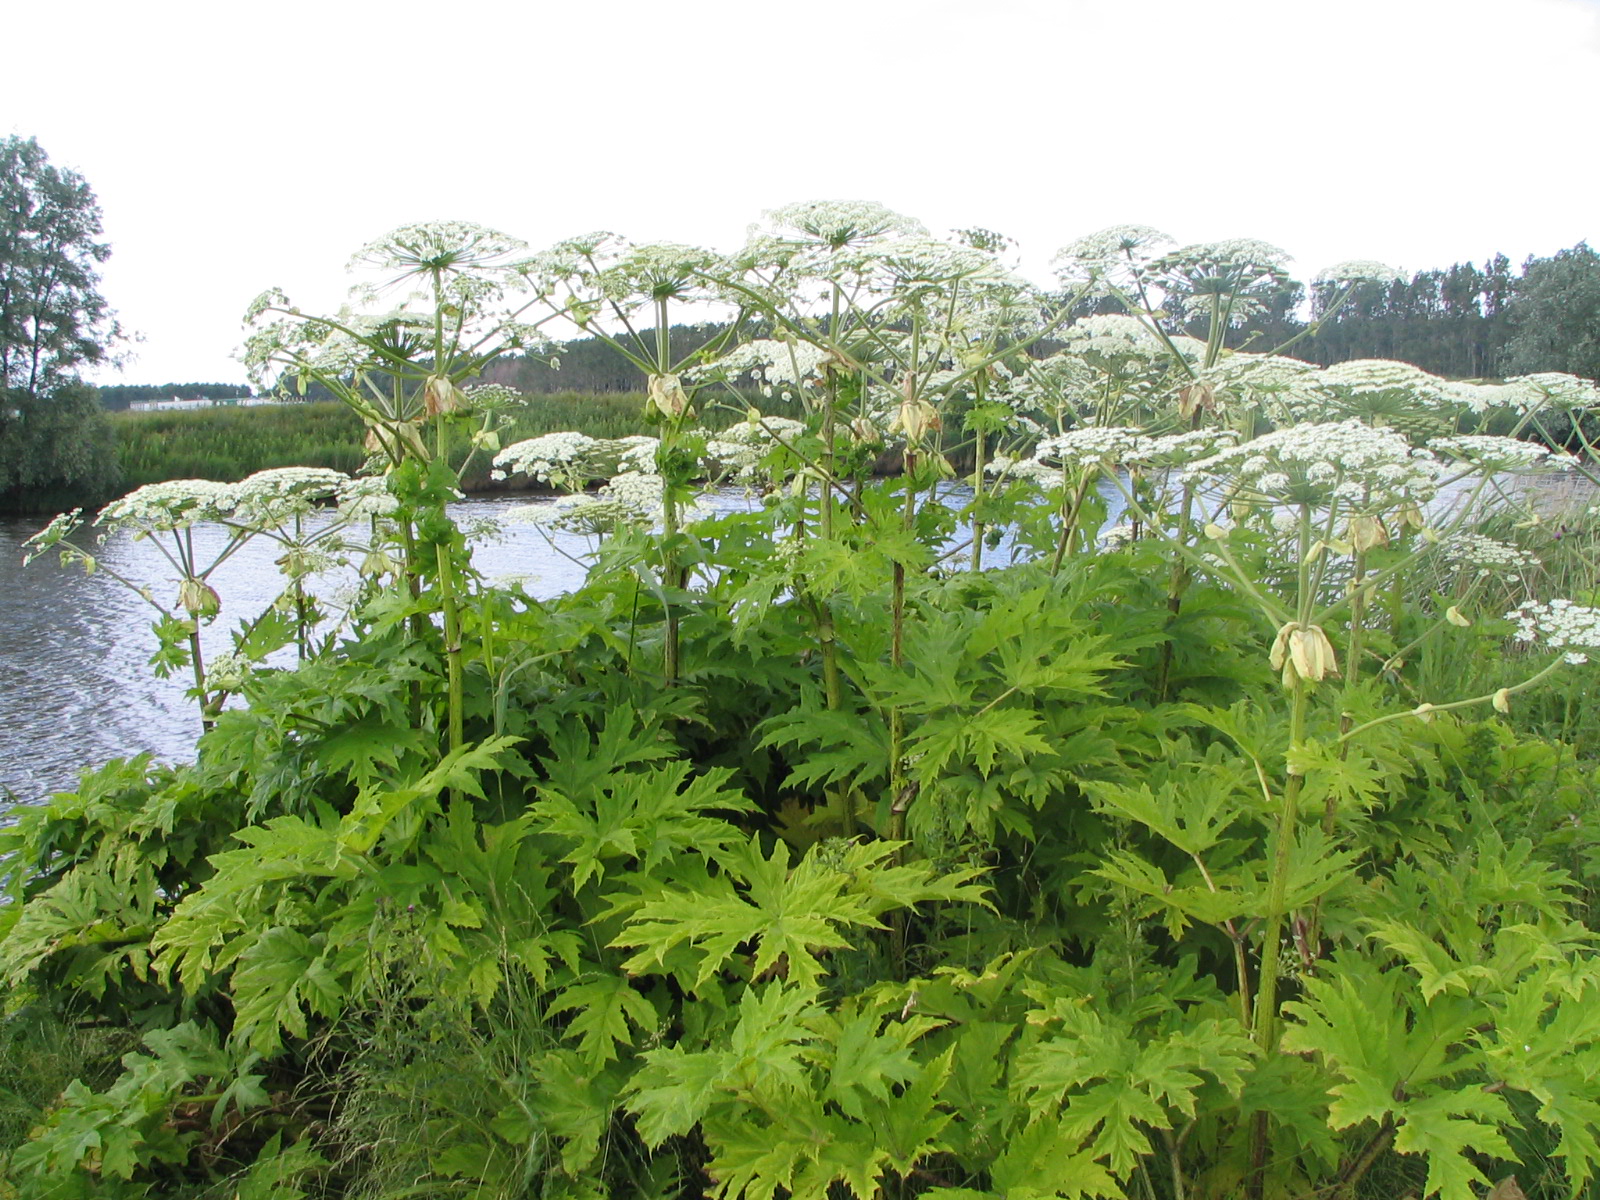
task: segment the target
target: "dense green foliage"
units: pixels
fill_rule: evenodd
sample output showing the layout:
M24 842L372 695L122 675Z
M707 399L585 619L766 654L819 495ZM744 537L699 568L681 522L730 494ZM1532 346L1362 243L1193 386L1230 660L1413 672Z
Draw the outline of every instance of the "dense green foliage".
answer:
M1271 298L1282 253L1249 241L1161 250L1155 231L1125 227L1073 244L1064 306L1030 293L976 239L946 244L871 204L782 209L737 262L689 248L584 238L523 261L507 236L459 223L401 228L363 253L427 297L401 315L312 317L271 293L254 308L253 362L316 380L360 416L385 470L360 483L313 471L266 472L235 487L153 484L102 512L102 532L158 538L181 570L177 601L153 594L162 670L192 668L203 729L193 765L114 762L0 830L0 974L10 987L0 1069L68 1082L55 1097L18 1085L0 1150L20 1198L716 1196L720 1200L1028 1200L1430 1196L1466 1200L1511 1174L1535 1197L1591 1190L1600 1162L1600 966L1591 915L1600 866L1593 821L1599 729L1561 684L1600 643L1600 611L1545 590L1593 595L1592 519L1574 540L1491 497L1505 469L1550 466L1546 447L1469 431L1600 406L1594 385L1556 375L1474 389L1391 362L1338 371L1228 349L1232 312ZM603 301L632 327L707 301L748 304L778 337L683 344L604 333L644 373L651 437L559 434L504 446L507 395L464 386L548 312L587 318ZM551 602L483 584L448 513L462 442L503 469L573 493L534 514L595 537L585 586ZM219 610L188 530L201 519L282 545L285 594L205 663L198 632ZM717 430L700 424L727 382L752 376L795 397L800 419L755 413ZM326 556L359 567L363 590L336 625L309 619L308 564ZM697 520L696 490L729 478L766 493L758 512ZM69 515L40 533L36 549L98 567ZM1481 519L1539 535L1523 547L1471 537ZM1119 299L1125 315L1071 318L1091 289ZM949 452L965 448L978 467L955 494ZM1195 340L1162 321L1211 313ZM904 470L871 475L890 442ZM292 643L293 670L263 663Z
M351 471L359 467L365 458L361 445L363 433L359 419L341 405L326 403L118 414L112 420L125 483L131 488L166 479L197 478L234 481L261 469L285 466L315 466Z
M53 166L35 140L12 135L0 140L0 508L36 508L63 493L103 500L117 483L116 465L99 406L75 377L76 369L103 361L120 333L99 289L98 265L109 256L109 246L99 241L102 215L90 187L77 173Z
M114 494L121 475L117 459L115 434L99 407L94 388L72 378L58 381L43 392L0 388L0 510L43 511L58 509L62 504L102 501Z
M1529 262L1518 290L1517 299L1510 312L1514 333L1510 341L1508 367L1514 371L1553 370L1600 378L1600 257L1584 242L1551 258Z

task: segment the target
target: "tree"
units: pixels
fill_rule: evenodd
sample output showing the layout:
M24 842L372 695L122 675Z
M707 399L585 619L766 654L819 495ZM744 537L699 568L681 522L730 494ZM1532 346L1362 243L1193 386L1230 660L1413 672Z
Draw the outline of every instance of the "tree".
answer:
M1506 313L1514 331L1507 347L1507 375L1544 371L1562 371L1588 378L1600 378L1600 256L1583 241L1572 248L1560 251L1550 259L1530 259Z
M104 361L121 335L115 318L99 291L98 267L111 253L101 240L101 210L87 182L74 172L53 167L36 140L13 136L0 140L0 492L8 503L28 502L16 492L63 487L90 494L106 490L115 479L116 465L99 407L84 400L94 394L76 379L76 369Z
M67 378L40 392L0 388L0 506L31 511L62 507L85 500L103 499L120 476L114 435L94 388L74 378Z

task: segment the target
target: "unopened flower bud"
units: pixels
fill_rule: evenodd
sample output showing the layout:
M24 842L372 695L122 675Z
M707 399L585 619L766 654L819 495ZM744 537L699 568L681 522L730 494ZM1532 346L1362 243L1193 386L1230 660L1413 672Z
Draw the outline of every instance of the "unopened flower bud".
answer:
M1285 689L1292 688L1298 681L1313 683L1340 674L1334 649L1322 628L1316 625L1302 626L1292 621L1284 624L1279 630L1269 652L1269 663L1275 669L1281 670Z
M366 554L359 568L359 573L365 577L377 577L394 572L397 568L397 563L390 555L380 550L373 550Z
M1446 620L1451 624L1458 627L1465 628L1472 626L1472 621L1460 612L1459 608L1451 605L1446 611Z
M668 420L677 420L689 412L689 401L678 376L673 374L660 374L649 377L647 409L652 408Z
M1494 693L1492 700L1492 705L1495 710L1503 714L1509 714L1511 710L1510 703L1510 692L1508 688L1501 688Z
M1219 541L1226 540L1229 535L1229 529L1218 524L1214 523L1207 523L1203 528L1204 535L1209 539L1215 541Z
M867 417L858 417L850 422L849 428L852 434L861 442L868 445L877 445L882 443L884 439L882 431Z
M1390 540L1389 534L1380 517L1367 514L1362 514L1351 518L1347 533L1350 543L1357 552L1365 552L1388 545Z
M465 395L448 379L442 376L429 376L424 388L424 410L429 417L458 411L467 406Z
M188 578L181 583L179 593L179 605L192 617L199 619L209 619L215 617L220 610L220 597L217 592L202 580L194 578Z
M1178 393L1179 414L1182 419L1189 420L1198 412L1210 412L1215 410L1215 391L1209 384L1197 382L1181 388Z
M942 428L937 412L929 401L913 396L909 396L902 401L892 428L903 431L912 444L920 443L928 432Z

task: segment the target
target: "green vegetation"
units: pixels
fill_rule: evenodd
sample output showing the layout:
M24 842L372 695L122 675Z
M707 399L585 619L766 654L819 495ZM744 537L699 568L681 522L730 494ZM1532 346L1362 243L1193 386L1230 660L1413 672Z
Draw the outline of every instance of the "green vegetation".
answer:
M195 478L234 482L263 469L293 466L320 467L354 473L366 461L361 420L343 404L329 401L269 406L121 414L112 419L125 484L130 488L170 479ZM535 396L510 409L502 440L510 442L562 430L575 430L598 438L617 438L646 431L643 393L583 394L568 392ZM475 492L494 489L487 458L480 458L462 479L464 489ZM725 425L737 417L731 410L711 414L712 426ZM464 438L451 451L457 462L466 455Z
M324 467L351 472L366 459L361 446L363 434L360 420L340 404L324 403L296 405L118 414L112 419L124 481L130 488L169 479L191 478L235 481L259 470L287 466Z
M779 209L736 262L687 247L579 239L530 258L508 236L460 222L399 228L360 256L427 299L371 320L310 316L270 293L252 311L254 365L324 386L361 419L384 473L362 481L308 469L262 472L237 485L150 484L112 505L100 531L156 539L182 576L176 598L150 593L163 671L191 671L201 732L193 765L114 762L0 830L0 977L8 986L0 1156L19 1199L710 1196L723 1200L1231 1200L1594 1195L1600 1164L1600 966L1593 906L1600 883L1600 725L1580 683L1600 648L1593 514L1538 519L1503 481L1572 465L1527 434L1600 407L1594 383L1545 373L1494 386L1454 384L1397 361L1328 367L1231 349L1235 320L1279 286L1283 252L1250 240L1180 247L1140 226L1080 238L1061 255L1065 298L1042 297L1005 270L993 235L935 241L915 222L867 203ZM605 305L612 344L642 373L651 436L558 433L507 443L507 392L469 383L554 314L585 320ZM592 538L586 584L550 602L483 584L446 506L476 461L570 494L536 510L549 525ZM196 634L220 606L190 529L202 519L279 546L285 592L207 662ZM638 336L711 303L740 305L769 338ZM360 571L362 592L336 622L316 623L309 570L338 559ZM799 407L706 428L728 384L753 378ZM761 511L712 519L696 511L699 489L728 479L765 491ZM68 514L38 535L33 549L110 575ZM948 502L957 451L975 461L959 511ZM1345 297L1382 269L1347 263L1337 274ZM1095 293L1124 311L1074 318ZM872 475L890 445L904 470ZM293 670L264 664L293 645Z

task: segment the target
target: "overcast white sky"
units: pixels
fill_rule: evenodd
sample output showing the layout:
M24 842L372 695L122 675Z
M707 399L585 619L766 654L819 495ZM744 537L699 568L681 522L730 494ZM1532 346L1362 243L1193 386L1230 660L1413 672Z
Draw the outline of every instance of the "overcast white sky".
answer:
M1036 268L1071 238L1120 222L1151 224L1186 242L1256 236L1290 251L1301 279L1333 261L1371 257L1412 271L1506 252L1515 262L1600 237L1600 0L815 0L782 6L742 0L290 1L82 0L74 5L14 4L5 15L6 63L0 74L0 133L37 137L55 164L80 171L99 195L113 252L102 291L141 341L126 369L99 382L241 381L239 315L256 293L275 284L308 309L339 302L350 252L397 224L440 218L473 219L542 246L591 229L733 249L764 209L814 197L875 199L941 230L978 224L1015 236Z

